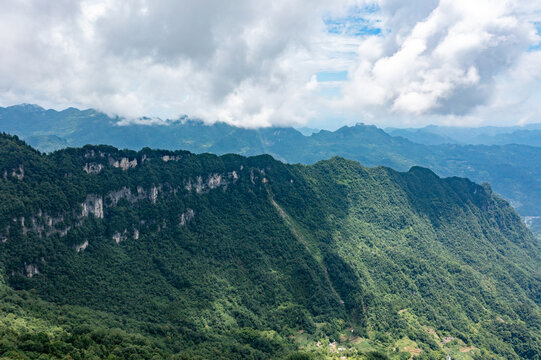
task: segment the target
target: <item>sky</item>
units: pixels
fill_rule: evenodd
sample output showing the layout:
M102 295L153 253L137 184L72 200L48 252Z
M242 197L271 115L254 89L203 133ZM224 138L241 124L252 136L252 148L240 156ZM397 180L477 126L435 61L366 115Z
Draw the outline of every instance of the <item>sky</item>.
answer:
M360 122L382 126L412 127L430 124L470 126L541 123L541 1L469 0L374 0L275 0L271 1L227 0L0 0L0 107L29 102L57 110L69 107L92 108L133 121L141 117L175 119L184 114L210 123L219 121L250 128L265 126L304 126L331 129Z

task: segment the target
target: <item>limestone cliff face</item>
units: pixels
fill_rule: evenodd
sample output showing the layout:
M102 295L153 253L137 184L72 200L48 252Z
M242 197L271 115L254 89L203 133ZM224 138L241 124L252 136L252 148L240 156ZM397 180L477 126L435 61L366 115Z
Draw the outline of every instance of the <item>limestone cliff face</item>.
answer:
M152 186L150 190L150 196L149 194L150 201L154 204L156 203L158 196L158 187L154 186Z
M25 236L32 232L36 234L40 237L47 237L58 234L62 237L66 235L71 228L71 226L64 224L65 216L51 216L44 212L40 209L34 217L27 218L23 216L13 218L11 224L0 230L0 242L5 243L9 240L11 233L14 228L19 227L24 237Z
M25 275L30 278L40 273L38 268L36 264L26 264L25 262L24 267Z
M28 239L35 239L55 237L75 253L83 253L94 241L92 236L75 239L67 236L77 229L85 226L91 217L106 228L104 235L111 243L123 246L124 241L136 241L149 234L172 227L186 228L197 216L196 210L181 203L186 199L194 200L201 196L206 196L214 191L226 192L244 179L249 184L259 184L263 182L264 170L250 166L246 169L242 162L235 162L235 166L209 167L207 173L201 171L205 166L187 152L176 152L148 151L139 153L119 150L105 146L80 149L72 149L66 156L71 156L66 168L61 165L47 173L50 177L49 181L61 190L69 188L62 182L66 179L76 178L76 185L68 196L73 196L70 202L65 202L60 210L45 206L33 207L34 213L28 212L14 216L0 227L0 245L10 246L11 238L23 236ZM27 183L39 183L35 176L48 171L54 163L53 158L38 171L34 167L37 162L23 161L12 162L1 168L0 181L6 181L23 189ZM119 227L107 221L120 213L113 209L122 205L121 212L130 207L126 203L132 204L134 212L144 209L151 209L128 226L124 223ZM47 264L28 256L25 263L19 263L16 273L28 277L34 277L45 271ZM178 211L160 214L161 218L152 217L157 213L157 207L163 207L165 202L179 201ZM147 176L152 174L161 181L149 182ZM160 176L163 170L174 176L169 178ZM194 171L185 171L186 164ZM174 177L175 171L179 171L179 177ZM84 194L76 194L79 190ZM116 177L113 182L110 177ZM58 183L53 180L55 176ZM76 165L75 170L71 165Z
M118 244L123 241L127 240L127 230L124 230L122 233L117 231L117 232L114 233L112 237L114 241Z
M193 209L188 208L185 212L181 214L180 219L180 225L181 227L186 225L189 222L195 217L195 213Z
M186 182L184 188L188 191L196 190L194 191L199 194L204 193L222 186L225 190L230 183L236 183L239 178L238 172L234 171L224 174L213 173L206 176L207 177L199 176L195 177L195 179L189 178Z
M18 167L13 169L9 172L6 170L3 171L3 179L7 181L8 179L8 174L12 177L13 177L19 180L23 180L25 175L24 167L21 163Z
M87 193L82 201L77 204L72 204L61 212L51 215L40 209L34 215L16 216L12 222L0 227L0 244L8 242L13 231L21 231L23 236L30 236L36 233L38 237L48 237L55 236L64 237L73 230L83 225L89 216L99 219L105 219L111 209L118 206L119 202L124 201L134 204L145 201L157 206L162 201L166 201L172 196L204 195L216 190L227 191L229 186L235 185L243 175L249 178L252 184L263 181L259 176L265 172L260 169L244 171L244 165L237 164L236 169L220 172L215 171L198 175L187 173L180 180L176 179L174 186L166 182L141 185L121 184L117 189L99 193L99 191ZM172 163L165 165L170 169L185 161L189 161L193 155L187 152L154 152L150 151L141 153L122 151L106 146L84 148L74 163L78 162L81 176L93 176L92 183L100 183L101 177L115 174L116 169L138 171L150 163L154 166L165 163ZM115 242L119 243L129 238L137 240L145 231L145 220L140 224L135 224L130 230L116 229L116 233L110 233ZM25 180L28 172L24 166L31 166L23 161L17 166L9 165L2 169L3 181ZM184 227L196 217L194 209L188 208L176 216L176 226ZM82 252L90 245L87 239L70 246L77 252ZM71 169L63 175L67 178L74 175ZM164 228L162 223L158 228Z
M99 174L107 165L115 168L119 168L124 171L135 168L143 163L152 160L145 154L138 158L137 156L131 157L118 157L118 155L102 151L100 150L90 149L85 152L84 157L87 161L82 168L87 174ZM172 153L160 156L152 159L160 159L164 162L171 162L169 161L177 162L183 159L182 155Z
M24 168L24 167L21 163L18 168L13 170L11 175L19 180L23 180L25 175Z
M164 162L173 161L180 161L182 158L182 156L178 155L165 155L161 157Z
M161 197L166 198L173 194L177 194L182 191L193 192L197 194L204 194L222 187L225 192L228 185L235 184L240 178L238 171L232 171L223 174L211 173L205 176L198 176L194 178L189 178L183 181L184 185L174 188L167 184L156 184L149 187L137 186L135 191L125 186L104 195L94 194L88 194L85 199L80 205L79 212L69 213L57 216L51 216L41 210L34 216L28 219L23 217L13 219L13 222L21 227L23 235L27 235L31 232L37 233L41 237L48 237L54 235L65 236L73 229L83 225L84 219L92 215L98 219L104 219L107 215L107 209L117 206L122 199L134 204L141 201L148 201L155 206ZM137 240L140 236L140 229L134 229L129 232L125 229L114 233L112 237L117 244L131 237ZM182 227L194 219L195 213L194 209L189 208L179 216L178 225ZM88 164L86 174L97 174L104 168L100 163L99 166ZM5 244L9 239L10 226L0 233L0 241ZM86 240L72 247L78 252L84 251L90 243ZM173 158L166 161L177 161Z
M124 157L119 160L110 159L110 163L113 167L117 168L121 168L123 170L127 170L131 168L135 168L138 164L138 163L137 159L129 160L128 158Z
M236 172L221 172L209 168L207 174L201 172L206 166L195 166L193 171L183 171L183 161L192 162L192 154L180 151L175 152L146 150L139 152L119 150L108 146L88 146L81 149L70 149L61 153L47 155L38 153L19 140L8 136L1 136L0 149L4 151L0 160L0 189L5 196L0 219L0 250L17 247L19 242L34 250L22 255L20 261L10 267L11 276L37 277L45 273L50 265L43 259L64 248L72 252L72 256L81 256L100 239L119 246L130 246L122 242L138 241L148 235L173 227L183 227L195 218L195 211L180 204L189 196L204 195L212 191L224 191L240 177ZM179 201L179 210L169 213L163 212L157 207L163 207L165 201ZM137 213L134 222L124 222L113 218L123 211ZM96 222L103 232L96 236L96 231L87 232ZM179 172L178 178L160 176L166 172L173 174ZM155 176L154 181L148 181L149 173ZM57 246L54 250L48 246L53 243Z
M95 194L90 194L82 204L82 211L81 216L86 218L89 214L93 214L97 218L103 219L104 215L103 206L103 197Z
M75 250L78 252L80 252L84 250L88 247L90 241L86 240L84 242L75 246Z
M103 164L97 163L86 163L83 169L87 174L98 174L103 170L104 166Z

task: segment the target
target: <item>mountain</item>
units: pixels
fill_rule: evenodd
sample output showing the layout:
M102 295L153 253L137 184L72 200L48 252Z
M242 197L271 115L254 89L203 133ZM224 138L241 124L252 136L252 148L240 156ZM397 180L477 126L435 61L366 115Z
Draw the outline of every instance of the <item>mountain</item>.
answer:
M421 128L387 128L384 130L393 136L400 136L408 139L414 142L430 145L450 144L491 145L502 145L515 144L541 147L541 124L530 124L522 126L500 127L486 126L488 127L458 127L438 126L432 125Z
M518 130L508 133L500 134L489 137L483 142L479 143L494 144L521 144L533 146L541 146L541 130Z
M414 167L403 173L384 167L366 168L357 162L337 157L310 165L286 165L267 155L250 157L144 149L138 152L103 145L61 150L47 155L31 148L14 136L0 135L0 358L87 359L91 358L130 359L303 359L347 356L362 359L442 359L448 354L461 359L539 359L541 352L541 247L510 205L493 193L488 185L481 186L461 177L441 178L426 168ZM351 129L337 132L347 139Z
M310 137L308 143L283 155L288 161L295 162L312 163L318 160L337 155L356 160L367 166L385 165L403 171L414 165L421 165L431 169L441 176L460 176L469 178L477 182L488 182L493 186L495 191L510 201L523 216L538 216L541 212L538 201L541 197L541 164L536 160L541 158L541 148L518 145L492 146L478 145L461 145L450 144L431 146L413 143L403 138L390 136L382 130L372 126L358 125L354 127L345 127L333 132L321 132Z
M166 121L147 119L139 119L152 125L143 125L139 123L123 123L120 118L113 118L91 109L82 111L72 108L58 112L54 110L46 110L35 105L19 105L0 109L0 130L19 136L29 142L29 144L47 152L70 146L83 146L87 144L111 144L120 148L139 149L146 147L172 149L188 149L197 153L209 152L222 154L232 152L243 154L261 154L266 152L267 147L281 141L294 142L304 139L304 135L292 128L271 128L252 130L234 127L220 122L210 127L200 121L183 117L175 121Z
M305 127L296 128L296 130L300 132L302 134L306 136L309 136L313 134L313 133L317 133L322 130L320 129Z
M108 144L121 148L136 150L146 147L174 150L184 149L197 153L208 152L218 154L236 153L247 156L269 154L280 161L309 164L335 156L339 156L358 161L367 166L385 165L403 172L416 165L430 168L440 176L457 176L466 177L478 183L489 182L495 191L510 202L528 222L532 229L541 229L541 163L536 159L541 159L541 148L521 145L463 145L451 144L429 145L414 142L399 136L395 137L376 127L360 124L350 127L344 127L332 132L323 130L306 137L293 128L277 128L243 129L220 123L207 125L200 121L181 118L175 121L166 121L146 119L145 125L131 122L127 124L118 118L112 118L94 110L81 111L71 108L62 111L46 110L34 105L19 105L0 109L0 130L20 136L30 144L43 151L62 148L66 146L79 147L88 144ZM495 134L502 128L485 128ZM464 134L466 130L457 129L457 134ZM443 129L434 126L429 129Z

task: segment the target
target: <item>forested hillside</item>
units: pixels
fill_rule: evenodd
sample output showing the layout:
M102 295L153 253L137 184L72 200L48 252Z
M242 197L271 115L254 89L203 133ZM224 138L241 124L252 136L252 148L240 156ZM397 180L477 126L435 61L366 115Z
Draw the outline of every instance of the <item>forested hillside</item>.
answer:
M429 170L415 166L404 174L384 167L368 168L338 157L308 166L282 164L269 156L197 155L184 151L120 150L106 145L71 148L43 155L14 137L3 134L0 138L0 335L0 358L39 359L149 359L153 358L210 359L324 358L399 359L442 359L448 354L457 359L538 359L541 355L541 248L509 204L492 193L491 189L460 178L441 179Z
M446 133L464 139L473 136L487 140L482 131L495 136L504 130L500 128L479 129L428 127L413 142L401 137L392 136L374 126L357 125L352 127L344 127L335 131L323 131L307 136L292 128L274 128L244 129L217 122L210 126L199 121L182 118L175 121L163 121L156 119L142 119L138 122L128 122L119 118L113 118L92 109L82 111L72 108L61 111L47 110L35 105L20 105L0 109L0 130L23 137L28 143L43 151L49 151L69 146L78 147L88 144L106 144L136 150L146 147L174 150L183 149L198 153L208 152L218 154L235 153L247 156L266 154L284 162L311 164L337 155L357 161L366 166L387 166L400 171L406 171L411 167L417 165L430 168L440 176L457 176L466 177L478 183L489 182L496 193L508 200L527 221L533 231L541 231L541 162L541 147L511 144L498 146L445 144L446 140L440 139ZM436 145L423 145L427 137ZM427 135L427 130L434 131ZM530 135L535 133L533 127Z

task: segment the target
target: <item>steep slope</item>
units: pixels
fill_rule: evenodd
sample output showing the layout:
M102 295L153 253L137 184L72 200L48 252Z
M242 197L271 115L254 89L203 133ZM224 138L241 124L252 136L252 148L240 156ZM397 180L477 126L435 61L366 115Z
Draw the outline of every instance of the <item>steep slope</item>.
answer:
M539 200L541 196L541 164L537 161L541 156L541 148L518 145L495 146L469 145L462 146L453 144L430 146L413 143L403 138L390 136L383 131L372 126L358 125L354 127L345 127L334 132L321 132L310 137L313 145L303 147L307 150L290 151L292 156L284 156L287 161L310 163L336 155L360 161L363 165L370 166L384 165L403 171L414 165L428 167L441 176L459 176L468 178L478 182L488 182L493 185L496 192L509 200L516 209L524 216L540 216Z
M0 354L24 354L31 358L38 352L47 352L52 358L97 353L128 358L130 351L141 358L177 356L184 358L283 358L298 348L322 356L369 356L375 350L394 359L413 355L437 359L456 353L467 358L532 359L540 356L541 254L539 245L511 207L485 187L457 178L441 179L427 169L415 167L403 174L384 167L370 169L338 157L309 166L283 164L267 156L256 157L197 155L183 151L121 151L109 146L89 146L42 155L11 136L0 136L0 237L0 260L5 282L2 286L1 309L9 320L0 330L10 334L8 344L0 345ZM99 333L79 325L101 324Z

